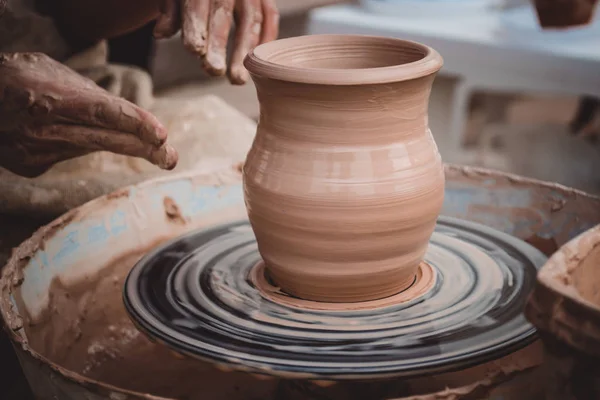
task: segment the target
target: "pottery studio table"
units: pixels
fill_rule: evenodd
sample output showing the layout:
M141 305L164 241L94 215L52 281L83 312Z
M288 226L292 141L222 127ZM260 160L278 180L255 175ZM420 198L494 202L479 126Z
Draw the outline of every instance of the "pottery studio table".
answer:
M537 25L533 9L527 6L504 10L488 8L469 13L446 15L401 15L402 0L396 3L397 13L372 9L377 0L364 0L362 5L344 5L324 7L311 11L308 30L312 34L364 34L396 37L421 42L438 50L444 58L444 67L440 73L459 78L454 91L451 109L451 126L447 129L452 142L456 147L462 146L471 95L476 91L485 91L501 93L538 93L600 97L600 19L597 15L593 24L588 28L565 32L553 32L543 31Z

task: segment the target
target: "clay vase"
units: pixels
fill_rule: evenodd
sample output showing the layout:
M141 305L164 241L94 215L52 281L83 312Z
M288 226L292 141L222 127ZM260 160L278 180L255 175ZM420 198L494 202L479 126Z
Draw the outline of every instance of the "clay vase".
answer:
M390 38L347 35L314 35L279 40L258 46L246 57L245 64L255 84L260 107L260 117L256 136L243 168L245 200L249 218L270 278L285 292L303 299L332 302L355 302L383 298L401 291L412 284L441 209L444 195L444 174L441 158L428 125L428 103L434 77L442 65L442 57L431 48L417 43Z

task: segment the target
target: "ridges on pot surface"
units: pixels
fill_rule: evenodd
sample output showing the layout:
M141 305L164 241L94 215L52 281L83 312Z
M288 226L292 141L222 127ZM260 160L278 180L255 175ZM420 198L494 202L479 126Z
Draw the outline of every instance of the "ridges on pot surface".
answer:
M205 399L348 399L369 397L375 399L400 398L409 393L426 394L436 390L441 392L420 399L469 399L503 395L505 399L514 395L502 393L502 388L519 388L519 381L536 373L537 354L522 364L511 359L488 364L472 371L433 377L426 380L346 383L295 381L221 370L208 364L176 356L164 347L150 342L133 328L123 308L120 293L123 279L136 260L146 251L160 242L196 228L245 217L239 172L238 168L226 167L214 170L146 182L92 201L68 213L40 230L16 250L2 274L0 305L5 324L38 399L162 399L189 396ZM447 186L443 214L480 222L525 239L549 254L571 239L600 222L600 199L565 187L479 169L446 166ZM538 354L533 347L524 351ZM446 384L454 389L443 391Z

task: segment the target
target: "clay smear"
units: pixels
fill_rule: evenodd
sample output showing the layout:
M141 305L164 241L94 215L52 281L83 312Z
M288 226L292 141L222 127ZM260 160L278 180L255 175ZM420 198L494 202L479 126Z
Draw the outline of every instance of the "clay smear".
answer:
M245 198L250 220L258 242L260 252L273 279L284 291L302 299L330 302L355 302L379 299L401 292L413 282L442 206L444 194L444 175L441 159L428 125L428 100L435 74L443 64L440 55L426 46L401 40L358 36L320 35L281 40L260 46L246 59L246 65L256 84L261 113L257 135L244 166Z

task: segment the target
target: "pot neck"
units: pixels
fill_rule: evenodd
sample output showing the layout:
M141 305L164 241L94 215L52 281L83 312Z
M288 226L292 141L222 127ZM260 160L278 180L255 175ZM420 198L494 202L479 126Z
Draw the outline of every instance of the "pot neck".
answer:
M286 82L253 76L260 105L259 135L274 135L278 138L300 142L347 146L358 145L380 145L403 140L409 140L411 136L422 135L428 130L428 105L434 74L416 79L393 83L361 85L320 85Z

